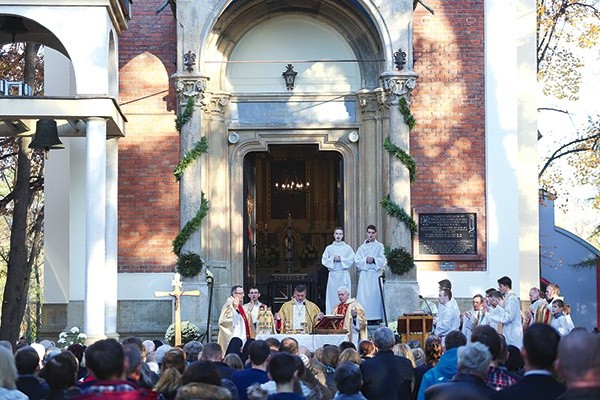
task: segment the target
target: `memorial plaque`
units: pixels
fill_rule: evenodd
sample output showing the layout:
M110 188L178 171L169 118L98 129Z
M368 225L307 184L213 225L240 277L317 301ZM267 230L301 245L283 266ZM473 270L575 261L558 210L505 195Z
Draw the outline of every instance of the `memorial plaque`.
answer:
M420 213L418 220L419 252L425 255L472 255L477 254L477 232L476 213Z

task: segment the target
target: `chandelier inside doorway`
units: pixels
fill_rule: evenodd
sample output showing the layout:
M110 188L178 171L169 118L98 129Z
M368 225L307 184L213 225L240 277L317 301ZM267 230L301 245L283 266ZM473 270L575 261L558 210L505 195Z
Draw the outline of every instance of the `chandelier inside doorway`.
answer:
M295 167L291 166L288 168L283 170L279 181L276 180L274 184L275 190L280 192L287 193L299 193L306 192L310 190L310 183L308 180L304 181L299 178Z

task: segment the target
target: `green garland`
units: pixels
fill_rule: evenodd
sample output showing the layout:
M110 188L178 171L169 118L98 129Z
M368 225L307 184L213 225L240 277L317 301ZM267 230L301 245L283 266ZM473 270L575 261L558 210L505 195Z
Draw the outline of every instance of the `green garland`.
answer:
M387 260L387 264L391 272L397 274L404 274L410 271L415 267L414 260L411 254L405 248L401 247L397 248L393 248L385 247L384 252L385 256Z
M181 114L176 117L175 121L176 129L180 133L183 126L191 120L194 110L195 101L193 97L189 97L187 101L186 106L184 110Z
M410 182L414 182L416 177L416 164L414 158L397 146L392 143L388 136L384 141L383 145L386 150L393 155L408 169Z
M185 170L194 160L198 158L203 154L205 154L208 150L208 142L207 137L203 136L200 141L195 144L194 148L188 151L180 161L175 168L173 172L177 181L179 181Z
M399 101L399 109L404 118L405 123L408 125L410 131L413 129L416 123L416 121L414 117L411 113L407 100L403 97L401 97Z
M202 220L207 214L209 210L209 203L206 199L204 194L202 191L201 196L201 204L199 209L194 217L189 221L188 221L184 227L173 241L173 251L179 258L181 255L181 250L186 241L188 240L192 233L198 229Z
M414 238L415 233L416 235L417 227L416 223L414 220L403 208L396 204L391 201L389 194L381 200L380 203L390 216L394 217L402 221L410 231L411 235L411 238Z
M199 274L203 266L203 262L201 258L198 254L192 252L180 254L177 261L177 272L179 272L181 276L190 278L195 276Z

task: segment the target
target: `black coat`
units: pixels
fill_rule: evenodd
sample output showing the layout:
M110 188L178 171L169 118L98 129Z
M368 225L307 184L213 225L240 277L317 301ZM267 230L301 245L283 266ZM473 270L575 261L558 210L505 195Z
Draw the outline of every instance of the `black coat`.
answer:
M363 384L361 391L366 398L370 400L379 400L383 399L390 400L412 400L415 382L414 374L411 362L406 358L394 355L391 350L380 350L374 358L364 360L360 367L363 379Z
M515 384L495 393L493 399L496 400L556 400L566 389L566 387L558 382L550 376L541 374L533 374L531 375L527 375L520 381Z
M483 379L474 375L466 374L458 372L450 382L449 381L431 386L425 390L425 396L426 400L436 400L437 398L469 400L490 400L495 392L486 385Z

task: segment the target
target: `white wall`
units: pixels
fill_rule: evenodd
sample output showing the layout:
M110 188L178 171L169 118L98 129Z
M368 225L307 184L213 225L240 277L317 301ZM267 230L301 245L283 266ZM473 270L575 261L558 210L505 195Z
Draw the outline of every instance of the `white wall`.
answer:
M258 63L230 63L227 68L227 77L226 88L234 93L285 92L286 88L282 75L288 63L292 63L297 74L293 93L311 93L350 92L360 89L360 73L357 63L339 63L323 62L301 63L293 60L355 60L356 58L345 39L335 30L315 20L296 15L272 18L250 30L239 42L231 54L229 61L262 61Z

